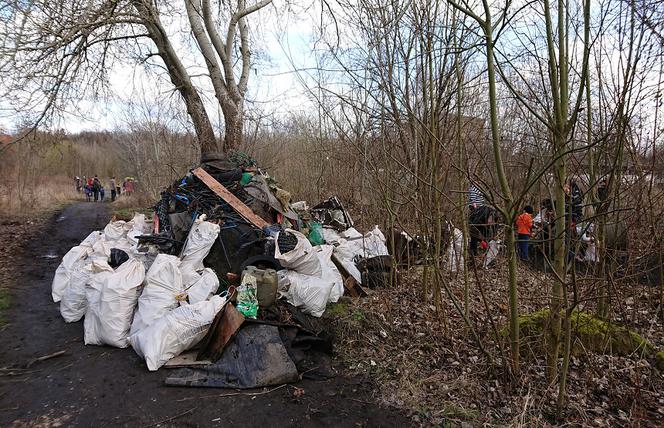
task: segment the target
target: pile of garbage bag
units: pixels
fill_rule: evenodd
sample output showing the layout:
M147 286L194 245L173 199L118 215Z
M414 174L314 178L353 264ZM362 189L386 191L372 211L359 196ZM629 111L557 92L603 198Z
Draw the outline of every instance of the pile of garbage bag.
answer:
M76 322L84 318L84 340L86 345L131 346L152 371L169 364L173 367L190 367L174 358L198 348L195 358L209 363L177 372L167 380L172 384L205 384L213 386L256 387L297 378L297 369L316 377L310 366L322 367L332 348L331 335L322 328L314 327L316 319L323 315L329 303L336 302L348 291L355 296L363 286L386 286L393 276L392 265L383 234L377 226L365 234L359 232L338 198L334 197L310 209L305 201L291 204L289 193L244 154L233 155L203 164L163 191L150 221L142 214L136 214L131 221L113 220L101 231L94 231L64 256L53 277L52 296L66 322ZM224 348L234 348L233 355L261 355L261 360L239 365L230 360ZM270 363L272 368L259 374L245 371ZM307 344L305 353L300 347Z

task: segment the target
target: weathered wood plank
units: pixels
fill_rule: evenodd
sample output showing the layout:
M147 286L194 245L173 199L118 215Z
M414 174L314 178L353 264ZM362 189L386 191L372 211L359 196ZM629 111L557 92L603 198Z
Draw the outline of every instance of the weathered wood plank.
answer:
M234 195L213 177L200 167L192 171L194 175L195 175L205 183L208 187L229 204L246 220L255 226L261 229L269 225L266 221L257 215L239 199Z

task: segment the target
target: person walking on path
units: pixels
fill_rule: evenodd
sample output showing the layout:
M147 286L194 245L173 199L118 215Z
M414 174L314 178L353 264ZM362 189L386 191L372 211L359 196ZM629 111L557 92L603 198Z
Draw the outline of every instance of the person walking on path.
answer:
M94 201L96 202L99 200L99 196L101 185L97 175L95 175L93 180L92 189L94 197Z
M114 202L116 198L117 192L117 186L116 181L114 176L113 176L110 181L111 197L111 202Z
M104 200L105 194L105 190L103 186L103 185L100 184L99 195L100 193L100 201L103 202Z
M534 211L532 206L528 205L523 208L523 213L518 216L516 220L517 234L517 252L521 260L528 260L529 256L529 242L532 231L533 223L533 219L532 215Z

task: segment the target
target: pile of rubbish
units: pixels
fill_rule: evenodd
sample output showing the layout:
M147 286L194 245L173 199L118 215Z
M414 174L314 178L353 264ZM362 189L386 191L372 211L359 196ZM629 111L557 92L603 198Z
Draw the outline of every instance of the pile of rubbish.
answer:
M206 162L163 191L150 221L144 214L135 214L131 221L113 220L101 231L95 231L64 255L52 282L52 296L66 322L84 321L84 344L133 348L152 372L164 366L178 369L165 382L174 385L250 388L297 381L303 373L312 378L331 377L330 357L333 339L321 319L328 303L337 302L345 293L358 297L366 294L364 287L387 286L395 277L383 234L377 226L364 235L356 230L349 214L336 196L310 209L306 201L291 203L289 193L245 155L234 154L226 158Z

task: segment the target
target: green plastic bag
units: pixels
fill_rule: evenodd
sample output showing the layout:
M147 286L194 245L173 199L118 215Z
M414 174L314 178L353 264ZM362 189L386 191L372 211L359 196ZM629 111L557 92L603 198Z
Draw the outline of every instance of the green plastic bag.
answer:
M243 186L249 183L251 180L253 176L253 174L249 172L244 172L240 180L240 184Z
M317 222L309 222L308 225L309 231L308 238L310 242L313 246L321 245L325 242L322 233L322 227L321 223Z
M237 303L236 308L246 317L255 319L258 313L257 284L256 277L251 273L245 273L242 278L241 284L237 289Z

